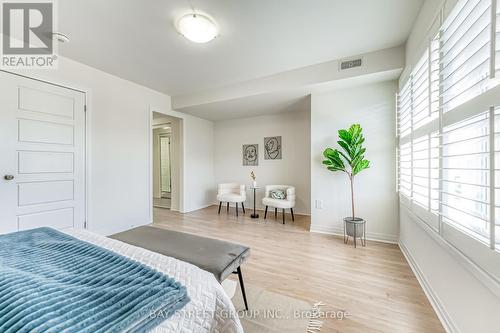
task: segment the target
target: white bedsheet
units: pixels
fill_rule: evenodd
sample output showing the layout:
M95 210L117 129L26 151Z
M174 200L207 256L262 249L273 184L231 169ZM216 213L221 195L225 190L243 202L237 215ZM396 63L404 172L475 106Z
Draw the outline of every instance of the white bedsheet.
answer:
M115 240L80 229L66 229L62 231L79 239L113 251L124 256L140 262L168 275L181 283L186 287L190 301L184 308L166 320L151 332L158 333L200 333L204 332L223 333L243 333L242 327L232 303L228 296L212 274L188 263Z

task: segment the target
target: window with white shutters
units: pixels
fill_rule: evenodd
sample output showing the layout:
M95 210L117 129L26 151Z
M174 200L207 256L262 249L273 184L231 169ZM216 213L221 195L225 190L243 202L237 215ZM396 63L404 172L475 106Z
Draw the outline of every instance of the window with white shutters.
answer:
M491 275L500 280L500 84L500 15L499 0L459 0L434 37L429 40L425 52L412 64L408 78L398 93L398 162L399 190L402 206L409 211L415 220L427 224L437 235Z

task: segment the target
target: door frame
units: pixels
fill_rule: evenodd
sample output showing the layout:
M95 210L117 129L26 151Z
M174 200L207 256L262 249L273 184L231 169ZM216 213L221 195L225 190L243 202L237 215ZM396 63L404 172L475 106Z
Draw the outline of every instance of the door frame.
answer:
M18 73L14 71L0 70L0 71L11 75L15 75L21 77L52 85L82 93L84 94L85 105L84 108L84 134L85 138L84 143L84 213L84 229L89 229L90 220L89 219L91 208L90 201L91 175L90 171L91 153L90 137L91 139L91 116L92 112L91 103L91 96L90 89L75 86L66 82L63 82L59 80L48 79L44 79L34 76Z
M184 123L186 115L170 109L166 111L164 107L153 106L149 106L148 119L148 127L149 131L148 136L148 182L149 216L150 223L153 223L153 181L154 183L153 174L153 119L153 114L154 112L179 119L179 134L180 139L179 146L179 161L177 162L179 167L179 186L178 190L179 206L177 211L181 213L185 213L184 206L185 199L184 194L185 183L186 183L184 170L185 164L185 127Z

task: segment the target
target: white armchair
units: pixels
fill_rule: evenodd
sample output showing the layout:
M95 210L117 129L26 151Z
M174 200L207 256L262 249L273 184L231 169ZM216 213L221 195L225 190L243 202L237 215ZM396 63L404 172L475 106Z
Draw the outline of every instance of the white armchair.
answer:
M265 195L261 202L266 206L265 211L264 219L268 218L267 217L268 206L275 207L275 219L277 216L277 209L279 208L283 210L283 224L285 224L285 209L290 209L292 218L292 221L294 221L294 217L293 208L295 205L295 187L291 186L283 185L265 185ZM286 197L283 199L272 198L270 192L274 190L282 190L286 193Z
M246 189L245 185L241 185L236 183L225 183L218 185L218 190L217 199L220 203L219 204L218 214L220 214L221 206L223 202L227 202L227 211L229 211L229 203L236 203L236 216L238 216L238 203L241 203L242 209L245 214L244 202L246 201Z

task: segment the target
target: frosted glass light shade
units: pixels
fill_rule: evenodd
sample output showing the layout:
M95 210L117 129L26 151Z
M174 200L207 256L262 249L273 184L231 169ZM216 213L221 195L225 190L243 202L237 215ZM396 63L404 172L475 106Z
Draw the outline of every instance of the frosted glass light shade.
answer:
M216 24L209 17L199 14L190 13L183 16L177 21L177 30L187 39L196 43L204 43L208 42L213 39L218 35L218 30Z

